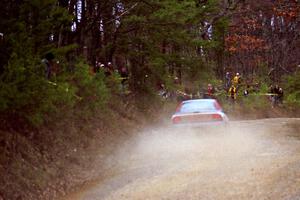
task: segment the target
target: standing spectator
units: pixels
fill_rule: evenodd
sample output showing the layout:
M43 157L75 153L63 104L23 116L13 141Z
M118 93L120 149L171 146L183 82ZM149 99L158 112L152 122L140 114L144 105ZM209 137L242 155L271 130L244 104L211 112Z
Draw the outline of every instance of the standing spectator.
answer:
M270 96L269 100L271 101L272 107L274 107L275 101L276 100L275 97L276 94L275 93L274 86L271 84L269 88L269 94Z
M169 94L164 84L161 83L159 86L159 96L163 97L161 98L167 99L169 96Z
M215 89L214 88L212 84L208 84L207 91L205 95L206 98L214 98Z
M279 89L279 85L277 83L274 88L274 93L277 94Z
M237 90L235 86L233 84L229 89L228 91L230 99L231 99L234 103L237 97Z
M114 67L111 62L108 62L107 66L108 70L112 73L114 71Z
M279 86L278 94L277 98L278 96L278 103L282 104L283 102L283 94L284 96L283 89L280 87Z
M236 73L236 76L234 76L233 81L233 83L236 88L237 89L238 89L240 84L241 84L241 78L239 73Z
M53 69L53 65L54 55L50 52L46 54L44 59L42 61L45 65L45 74L47 79L50 79L52 75Z
M277 83L273 88L272 84L270 88L271 98L272 108L274 108L278 103L278 101L279 87Z
M100 70L100 68L101 62L96 61L96 63L94 69L94 73L98 73Z
M230 86L231 82L231 77L229 72L226 72L225 79L225 89L228 90Z
M123 91L125 91L125 86L128 79L128 75L129 76L127 68L124 66L122 66L119 71L119 73L121 77L122 81L121 79L121 83Z
M276 105L282 101L283 96L283 92L282 87L281 89L277 83L274 88L274 104Z
M128 71L126 67L124 65L122 68L121 66L120 72L120 76L125 79L129 78L128 77Z
M112 65L109 61L107 65L108 66L104 66L103 64L104 72L105 76L109 76L112 75L112 72L110 68L112 67Z
M259 91L260 93L260 83L258 82L256 82L254 86L254 92L258 93Z
M176 85L180 85L180 80L176 75L174 78L174 84Z

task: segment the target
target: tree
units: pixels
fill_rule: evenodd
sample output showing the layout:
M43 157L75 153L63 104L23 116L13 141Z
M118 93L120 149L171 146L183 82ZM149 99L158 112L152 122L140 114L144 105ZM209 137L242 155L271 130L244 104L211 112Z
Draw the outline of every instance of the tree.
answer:
M71 106L75 100L75 89L62 76L56 79L47 80L45 74L45 66L40 62L47 52L51 52L56 55L57 59L61 58L63 60L68 48L57 48L57 44L60 28L68 25L70 18L65 9L58 6L54 0L39 0L35 1L10 1L4 9L3 16L4 17L1 21L1 30L5 30L5 45L1 48L7 48L9 53L0 63L5 63L0 78L0 114L6 116L13 115L12 119L21 117L29 119L33 124L39 124L43 119L44 114L48 114L60 108L58 105ZM61 73L64 73L64 64L62 61L61 66Z
M241 70L246 74L253 75L258 74L260 66L267 66L271 80L279 81L281 76L295 71L299 61L297 59L299 50L299 16L300 6L298 2L294 1L273 1L265 0L259 2L247 1L239 7L238 11L231 18L231 24L229 32L226 39L227 52L229 56L227 62L226 60L228 66L233 66L237 70Z

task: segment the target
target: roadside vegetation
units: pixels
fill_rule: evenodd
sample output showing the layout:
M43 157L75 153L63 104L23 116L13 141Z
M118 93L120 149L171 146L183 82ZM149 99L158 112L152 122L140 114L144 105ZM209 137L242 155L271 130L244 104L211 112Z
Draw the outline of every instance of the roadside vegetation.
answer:
M95 1L73 0L34 0L28 1L4 0L0 18L0 161L0 199L39 199L54 198L54 191L58 189L62 192L69 189L62 180L67 181L72 170L83 168L94 156L88 156L100 144L105 144L114 133L119 136L123 134L125 129L132 130L158 117L157 111L165 105L176 104L176 100L194 94L201 98L209 83L217 89L216 96L228 112L244 114L263 110L289 113L298 109L300 103L299 42L299 3L292 1L265 1L256 2L240 0L230 1L210 0L206 1L188 0L181 1L165 0L135 1L119 0ZM227 89L224 85L226 72L241 74L242 81L235 106L229 103ZM267 95L270 84L278 84L284 89L284 102L278 109L273 109ZM173 94L173 98L162 98L158 94L160 90ZM243 91L249 84L250 92L249 97L243 97Z

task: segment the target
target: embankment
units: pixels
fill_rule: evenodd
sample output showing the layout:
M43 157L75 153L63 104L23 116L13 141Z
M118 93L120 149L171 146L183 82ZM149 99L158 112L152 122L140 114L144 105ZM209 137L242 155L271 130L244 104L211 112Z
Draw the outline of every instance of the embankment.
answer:
M118 144L130 137L155 118L152 110L144 110L138 109L130 103L125 104L119 103L119 105L111 105L105 110L101 109L95 112L92 116L80 118L73 113L68 114L62 119L58 119L55 123L47 124L37 129L29 128L25 126L16 125L11 121L0 129L0 200L21 200L56 199L73 189L82 186L83 184L101 176L101 157L105 158L110 155ZM94 165L97 165L97 172L95 169Z

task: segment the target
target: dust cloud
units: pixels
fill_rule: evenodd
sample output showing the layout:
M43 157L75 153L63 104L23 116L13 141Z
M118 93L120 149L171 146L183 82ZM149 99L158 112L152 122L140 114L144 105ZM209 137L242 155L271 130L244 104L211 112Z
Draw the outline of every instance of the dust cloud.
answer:
M105 199L233 199L263 199L267 198L276 199L300 199L300 143L298 139L289 136L292 131L287 124L293 119L274 119L270 120L236 121L230 123L229 127L200 127L196 128L184 127L173 127L168 124L158 127L149 127L143 132L133 136L118 146L116 152L108 158L106 163L114 173L87 191L81 193L80 199L90 200Z
M271 127L265 127L258 124L250 126L243 122L233 123L227 127L200 127L196 128L184 127L173 127L170 125L166 125L162 127L151 127L127 141L122 145L114 156L119 162L119 164L130 165L133 161L135 167L147 163L152 163L155 165L169 165L172 160L174 161L173 165L179 165L187 159L192 158L210 157L217 159L225 159L229 156L232 157L243 156L247 153L253 153L259 149L271 148L273 145L261 139L261 134L270 135L275 130Z

